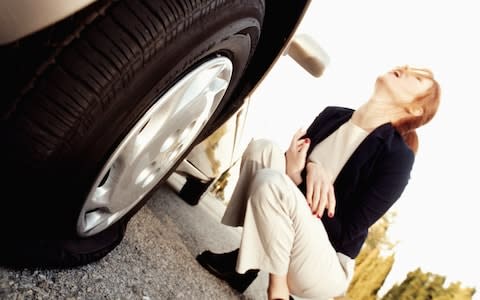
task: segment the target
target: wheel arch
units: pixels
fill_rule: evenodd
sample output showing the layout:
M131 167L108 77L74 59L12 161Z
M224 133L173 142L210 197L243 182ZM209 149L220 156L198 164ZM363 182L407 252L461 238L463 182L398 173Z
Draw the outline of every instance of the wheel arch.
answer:
M288 45L303 17L311 1L312 0L292 0L286 1L270 0L266 0L266 8L262 31L256 50L245 72L243 87L238 93L238 97L244 98L253 91L267 74L276 61L282 54ZM243 102L242 102L231 108L233 113Z

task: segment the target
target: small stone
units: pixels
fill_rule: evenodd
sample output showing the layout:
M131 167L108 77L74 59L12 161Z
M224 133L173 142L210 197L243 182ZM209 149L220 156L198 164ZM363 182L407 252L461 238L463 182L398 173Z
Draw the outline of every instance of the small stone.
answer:
M48 284L47 281L39 281L41 282L37 282L37 287L41 288L42 289L46 289L48 288Z
M33 288L33 284L29 283L25 283L23 286L24 289L29 289Z
M32 290L35 291L36 295L37 293L37 297L47 297L48 295L48 293L41 289L37 287L33 287Z
M24 300L25 298L23 295L19 294L18 294L16 298L16 300Z

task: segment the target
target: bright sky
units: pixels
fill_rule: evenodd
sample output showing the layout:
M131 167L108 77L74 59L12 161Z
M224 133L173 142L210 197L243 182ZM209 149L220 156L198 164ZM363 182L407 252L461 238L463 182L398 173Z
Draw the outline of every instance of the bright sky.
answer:
M268 137L275 140L286 149L293 133L300 127L307 127L316 115L328 104L356 108L370 97L376 77L394 66L406 64L431 68L442 88L442 103L434 120L418 130L420 145L410 182L395 208L398 213L397 222L392 227L392 236L401 242L396 249L396 262L385 284L388 288L395 282L403 280L407 273L418 266L427 271L447 276L447 280L462 281L466 286L477 287L476 299L480 299L480 243L479 239L480 221L478 188L480 184L479 144L477 140L479 127L480 46L478 42L480 23L476 1L390 1L380 0L322 1L314 0L297 32L312 35L329 54L331 61L327 70L321 78L313 78L288 57L282 57L252 99L250 114L250 125L255 137Z

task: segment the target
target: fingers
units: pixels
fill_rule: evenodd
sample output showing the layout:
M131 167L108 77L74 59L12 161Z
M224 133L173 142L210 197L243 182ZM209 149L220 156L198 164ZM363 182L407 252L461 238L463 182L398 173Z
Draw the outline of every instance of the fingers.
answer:
M315 215L319 209L319 208L321 204L321 188L322 188L320 184L316 183L314 186L314 188L312 198L312 204L311 209L313 214Z
M309 138L305 138L304 140L303 138L303 143L301 152L305 152L306 153L310 145L310 140Z
M306 131L305 129L301 128L299 128L294 135L293 140L297 141L298 140L304 135L305 135Z
M328 187L324 185L323 185L319 196L320 196L318 208L315 213L320 219L323 215L323 214L328 202Z
M307 176L306 181L306 199L308 204L312 210L313 213L312 201L314 188L314 184L312 176L311 177L308 173Z
M330 219L335 215L336 201L333 184L330 175L319 165L315 163L307 163L306 194L305 194L307 202L310 207L312 214L321 219L326 209Z
M300 140L303 135L305 135L306 131L305 129L301 128L297 130L293 136L292 139L291 143L293 147L296 143L296 142Z
M297 148L297 152L301 154L302 156L302 157L306 158L306 155L310 145L310 139L306 138L299 141L299 146Z
M293 148L296 152L300 152L305 143L305 141L303 140L298 140L294 142Z
M334 214L335 214L336 200L333 186L330 186L328 193L328 216L331 218L333 218Z
M317 185L313 192L312 199L312 204L311 208L312 214L318 216L316 217L321 217L321 213L325 208L326 205L325 201L324 190L325 189L321 184L317 184Z
M326 208L327 210L328 217L332 218L335 213L336 201L333 186L328 184L323 183L322 185L316 184L312 190L311 202L311 206L312 214L316 215L319 219L322 217Z
M299 152L304 143L304 139L301 139L301 137L307 132L303 129L301 128L297 130L297 131L294 135L291 141L290 146L289 148L293 151Z

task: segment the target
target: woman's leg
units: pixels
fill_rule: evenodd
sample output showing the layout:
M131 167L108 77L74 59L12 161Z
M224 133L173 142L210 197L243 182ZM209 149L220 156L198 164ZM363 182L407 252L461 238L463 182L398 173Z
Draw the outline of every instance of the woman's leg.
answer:
M348 283L347 277L338 259L337 253L330 243L322 222L312 214L303 195L286 174L272 169L261 169L256 172L251 183L249 192L239 255L237 262L237 271L242 273L250 269L259 269L271 273L271 282L268 293L274 296L277 291L282 298L285 293L285 284L291 293L300 297L319 299L340 295L346 290Z
M248 145L242 157L239 178L228 206L222 219L222 223L232 226L244 226L239 257L237 261L237 271L243 274L246 270L261 269L270 273L269 294L274 297L278 291L283 298L286 289L298 296L315 298L319 295L336 295L342 293L346 288L347 282L345 274L338 261L335 251L328 241L328 237L321 221L312 215L303 195L285 173L285 160L284 153L279 147L267 140L254 140Z
M268 300L285 299L289 299L290 293L288 286L287 280L287 276L285 275L278 275L270 273L269 276L269 285L267 291Z
M243 226L251 182L257 171L266 168L274 169L279 171L285 173L285 159L284 152L274 143L265 139L258 139L250 142L243 153L241 161L239 176L235 187L228 205L221 221L223 224L231 226Z
M242 155L239 178L222 220L222 223L232 226L243 226L247 204L250 183L258 170L265 168L275 168L281 172L285 172L285 160L284 153L276 144L264 139L251 141ZM197 261L206 269L217 277L223 279L233 288L241 293L245 290L256 277L258 272L257 268L250 270L244 274L238 274L235 270L235 266L237 261L238 249L231 252L218 254L207 250L197 256Z

